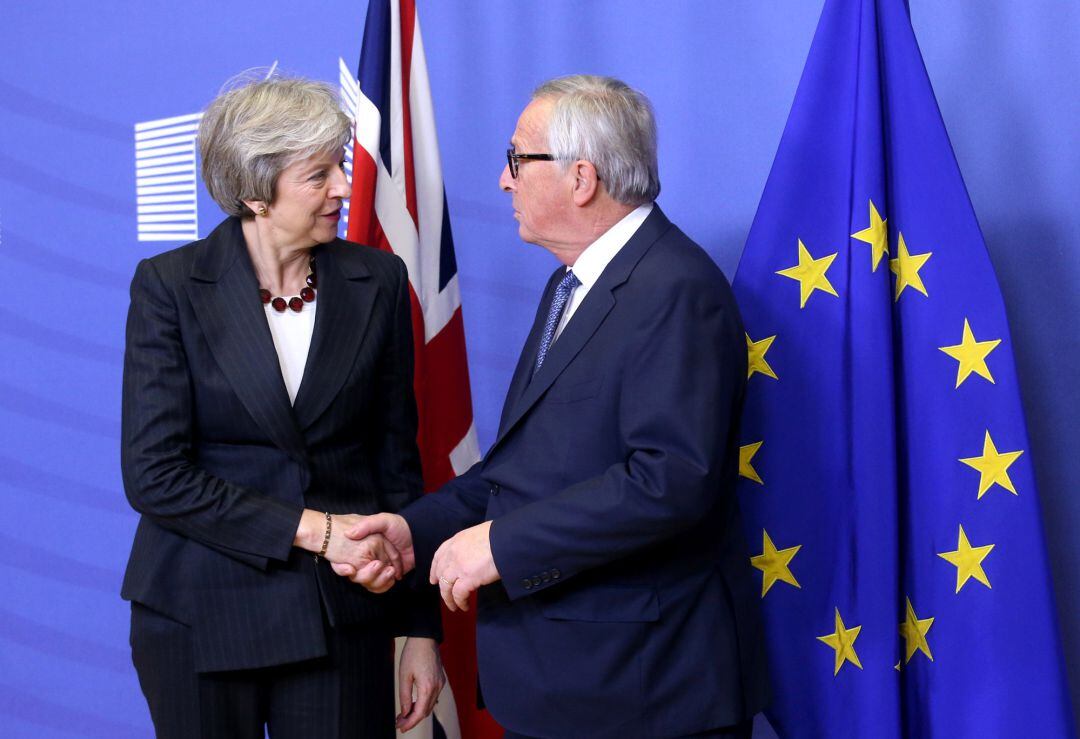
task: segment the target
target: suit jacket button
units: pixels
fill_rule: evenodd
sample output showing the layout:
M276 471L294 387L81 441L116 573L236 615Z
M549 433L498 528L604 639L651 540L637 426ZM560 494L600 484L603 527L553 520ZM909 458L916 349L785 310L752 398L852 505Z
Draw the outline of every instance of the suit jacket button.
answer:
M559 579L561 575L560 571L558 569L554 568L550 571L551 578L554 579Z
M490 494L495 496L499 495L500 490L500 486L497 484L492 484L490 487Z
M522 579L522 584L525 589L528 590L532 589L533 585L529 578Z
M538 576L532 576L531 581L532 585L537 587L541 585L542 581L540 577Z
M541 578L543 583L547 583L551 581L551 575L550 573L545 571L541 574Z

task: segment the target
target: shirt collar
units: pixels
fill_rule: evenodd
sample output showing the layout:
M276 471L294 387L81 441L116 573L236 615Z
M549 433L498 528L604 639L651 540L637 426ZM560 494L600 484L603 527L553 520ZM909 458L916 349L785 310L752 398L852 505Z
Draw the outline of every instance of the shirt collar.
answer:
M604 269L636 232L651 212L654 206L651 202L639 206L610 228L584 250L570 269L586 289L591 287L600 276Z

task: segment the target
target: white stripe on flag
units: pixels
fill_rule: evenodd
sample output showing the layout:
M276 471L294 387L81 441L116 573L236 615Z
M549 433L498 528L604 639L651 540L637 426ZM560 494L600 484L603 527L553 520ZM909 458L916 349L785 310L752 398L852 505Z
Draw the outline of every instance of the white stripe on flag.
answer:
M422 286L418 282L421 271L419 260L419 244L416 229L407 208L403 190L397 187L378 156L378 144L381 121L379 111L369 99L361 93L357 108L357 142L375 163L377 174L375 193L375 212L381 227L394 253L403 259L408 269L410 283L419 297L423 295Z
M418 296L422 295L421 286L415 283L420 273L419 256L419 244L415 227L401 191L397 189L385 168L376 159L377 173L377 182L375 196L375 211L381 227L395 254L403 259L408 269L409 280Z
M387 162L392 180L404 200L405 188L404 145L402 94L402 72L401 68L402 56L400 6L399 2L390 2L391 14L390 71L390 89L389 93L390 111L390 122L382 122L390 127L390 136L391 162Z
M421 295L424 317L425 341L429 341L444 328L460 305L460 293L455 283L454 289L439 290L444 202L444 189L436 128L425 55L423 48L418 18L415 26L410 81L410 102L414 165L419 221Z
M381 116L377 107L361 92L358 99L356 109L356 141L368 154L372 161L379 163L379 144L381 121Z
M450 453L450 459L455 475L461 475L480 459L481 455L475 424L474 422L461 440Z

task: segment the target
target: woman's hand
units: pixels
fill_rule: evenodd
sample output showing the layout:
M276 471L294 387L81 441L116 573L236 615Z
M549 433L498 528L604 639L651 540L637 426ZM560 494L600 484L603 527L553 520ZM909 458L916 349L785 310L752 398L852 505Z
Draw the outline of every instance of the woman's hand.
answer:
M433 638L410 637L406 639L401 655L399 666L399 698L401 710L396 719L396 725L399 731L405 732L413 728L424 718L430 714L446 681L437 644Z
M368 516L350 516L349 519L360 519L360 523L345 530L345 535L350 539L363 543L371 536L379 536L387 542L386 546L394 549L400 555L400 562L393 565L395 574L392 578L383 570L371 563L362 569L356 568L347 563L333 564L333 570L339 575L349 578L352 582L362 585L371 592L378 593L384 592L395 583L394 576L399 580L415 567L415 554L410 530L406 521L399 515L388 513L380 513ZM385 569L391 567L383 560Z
M404 570L401 557L396 547L380 534L374 534L358 541L345 536L345 532L359 524L365 517L355 514L333 514L329 539L324 557L338 574L356 574L373 583L375 592L384 592L402 577ZM294 545L312 552L321 552L326 532L326 515L307 508L303 513L294 540Z

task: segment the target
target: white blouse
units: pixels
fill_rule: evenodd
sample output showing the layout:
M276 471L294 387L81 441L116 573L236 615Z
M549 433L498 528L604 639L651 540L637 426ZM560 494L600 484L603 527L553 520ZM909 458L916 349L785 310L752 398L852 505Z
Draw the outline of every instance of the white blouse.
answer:
M264 305L265 312L274 343L284 381L291 403L295 402L296 396L302 380L313 333L317 301L317 296L315 301L306 304L299 313L287 308L284 312L278 312L269 304Z

